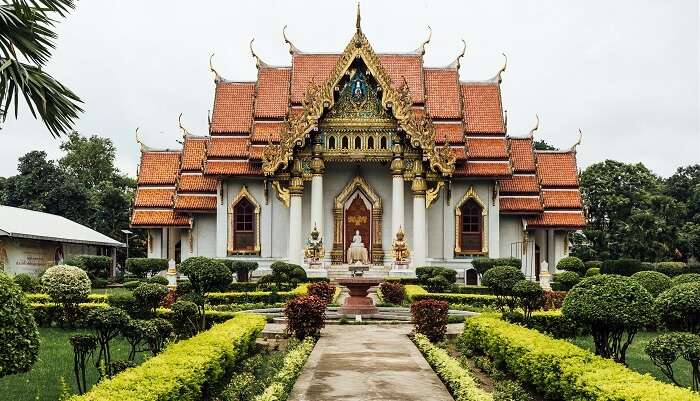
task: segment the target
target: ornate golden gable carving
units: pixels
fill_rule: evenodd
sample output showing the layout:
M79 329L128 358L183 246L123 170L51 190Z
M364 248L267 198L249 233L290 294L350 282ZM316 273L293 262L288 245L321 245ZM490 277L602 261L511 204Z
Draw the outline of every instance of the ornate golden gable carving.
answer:
M323 112L335 105L334 89L339 83L345 72L356 58L361 58L376 81L382 88L381 105L389 110L405 133L412 146L422 149L432 170L450 177L454 170L455 157L447 146L439 149L435 147L435 128L429 115L417 116L413 113L410 91L405 79L398 90L393 88L390 77L382 66L379 58L373 50L365 35L358 29L339 59L326 82L320 85L312 81L309 85L302 103L303 109L302 113L288 119L282 132L279 145L269 146L263 154L263 171L265 175L272 176L280 169L287 168L295 147L303 147L312 130L316 129Z

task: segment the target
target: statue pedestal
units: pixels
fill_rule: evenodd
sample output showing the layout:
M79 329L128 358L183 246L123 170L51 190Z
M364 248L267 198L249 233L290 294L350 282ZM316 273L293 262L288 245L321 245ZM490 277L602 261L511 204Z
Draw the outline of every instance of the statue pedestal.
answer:
M358 260L358 262L348 265L348 269L353 277L358 277L362 276L364 272L366 272L370 270L370 266L365 264L361 264Z
M177 286L177 274L176 265L175 261L171 259L168 263L168 268L166 273L166 277L168 281L168 285L167 285L170 290L175 290Z
M345 300L344 304L339 310L339 314L346 315L368 317L379 312L371 298L367 297L369 288L377 285L384 280L378 279L356 277L358 278L337 279L338 284L346 287L349 291L349 295Z
M388 273L390 277L395 277L412 278L416 277L414 270L410 268L410 263L407 261L394 261L392 268Z
M317 261L307 261L307 266L305 269L308 278L328 278L328 273L324 266L323 261L319 260Z

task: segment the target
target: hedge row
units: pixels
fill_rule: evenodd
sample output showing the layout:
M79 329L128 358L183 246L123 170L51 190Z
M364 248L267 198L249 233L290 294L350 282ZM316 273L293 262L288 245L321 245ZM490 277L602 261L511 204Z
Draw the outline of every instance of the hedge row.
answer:
M563 316L560 309L556 310L544 311L537 311L533 312L529 320L525 319L521 313L511 314L506 317L508 321L522 325L528 328L536 330L542 333L546 333L556 338L571 338L585 334L585 330L570 319Z
M43 304L52 303L51 297L47 294L39 293L33 294L25 294L26 298L27 298L28 302L32 303ZM108 295L104 294L90 294L88 296L87 303L106 303L107 301Z
M242 314L224 323L216 325L211 329L187 340L180 341L169 346L161 353L138 366L127 370L110 379L99 382L86 395L73 397L70 400L120 401L139 400L196 400L210 398L226 381L232 374L236 364L248 355L265 323L265 318L248 314Z
M493 401L492 395L485 392L477 387L476 383L469 371L462 367L459 361L449 356L448 352L432 344L427 337L421 334L414 335L414 341L419 350L422 352L428 362L440 377L448 386L456 401Z
M412 302L414 297L419 295L428 294L428 292L422 287L418 285L412 284L407 284L409 285L405 285L405 289L406 299L410 302Z
M456 287L456 293L465 294L484 294L489 295L493 293L492 289L488 287L484 286L474 285L460 285Z
M236 292L214 293L209 293L207 296L207 300L209 304L214 305L252 303L260 303L269 304L282 303L301 295L306 295L308 284L301 284L298 287L291 291L281 292L261 291L251 292Z
M265 389L263 393L255 397L255 401L274 401L285 400L292 389L297 378L301 372L307 360L315 345L313 338L308 337L285 356L282 367L273 378L273 383Z
M508 370L522 381L534 387L548 398L557 399L577 400L698 401L700 397L688 389L681 388L654 380L651 376L639 374L611 360L599 357L566 341L553 339L545 334L503 321L496 316L485 314L465 321L465 329L462 335L465 343L482 351L493 359L503 362Z
M497 307L497 297L493 295L471 294L436 293L428 293L424 294L416 294L411 297L412 301L430 299L434 300L445 301L452 305L456 304L473 306L474 307Z

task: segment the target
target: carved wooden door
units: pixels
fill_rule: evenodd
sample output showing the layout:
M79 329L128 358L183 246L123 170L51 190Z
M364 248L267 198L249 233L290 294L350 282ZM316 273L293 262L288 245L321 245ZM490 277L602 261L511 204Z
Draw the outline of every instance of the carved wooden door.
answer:
M371 251L371 243L372 243L370 235L371 231L370 227L371 211L372 210L368 209L360 195L356 194L349 206L345 211L344 220L344 239L343 260L347 259L347 251L351 244L356 231L359 231L363 242L369 254Z

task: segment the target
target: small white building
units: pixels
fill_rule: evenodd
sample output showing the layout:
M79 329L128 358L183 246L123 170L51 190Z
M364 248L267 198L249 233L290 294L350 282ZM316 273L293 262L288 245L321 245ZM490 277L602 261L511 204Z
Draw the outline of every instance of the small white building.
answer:
M87 227L60 216L19 208L0 205L0 270L10 275L25 273L36 276L43 272L47 268L56 264L60 264L65 258L75 255L96 255L111 256L114 264L116 260L116 248L126 245Z

